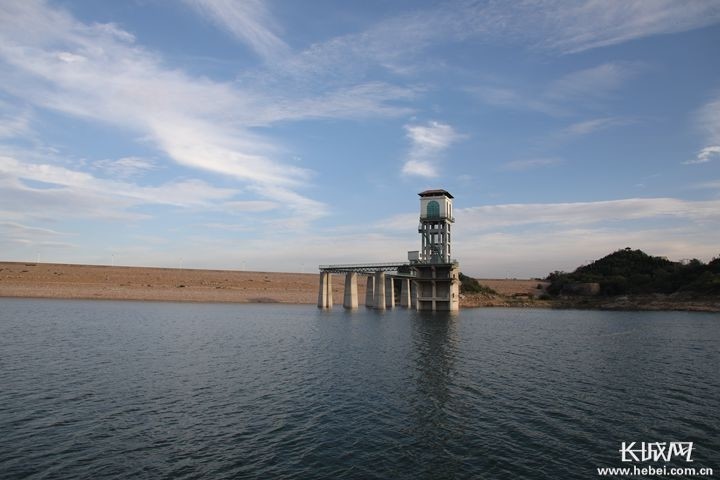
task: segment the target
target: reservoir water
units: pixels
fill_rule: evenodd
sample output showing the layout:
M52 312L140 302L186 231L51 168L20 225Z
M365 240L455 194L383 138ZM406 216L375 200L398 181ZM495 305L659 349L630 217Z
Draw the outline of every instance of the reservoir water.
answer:
M311 306L198 304L0 299L0 478L229 478L598 478L597 467L621 467L621 442L693 442L692 462L673 457L672 465L712 468L720 476L720 315L676 312L620 312L495 309L466 309L453 316L397 310L321 311Z

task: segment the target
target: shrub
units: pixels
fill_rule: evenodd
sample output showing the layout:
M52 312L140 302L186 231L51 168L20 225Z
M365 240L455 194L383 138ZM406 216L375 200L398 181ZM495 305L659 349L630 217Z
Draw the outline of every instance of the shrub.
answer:
M496 291L489 287L481 284L474 278L467 276L460 272L459 278L461 283L460 288L460 293L480 293L484 294L497 295Z

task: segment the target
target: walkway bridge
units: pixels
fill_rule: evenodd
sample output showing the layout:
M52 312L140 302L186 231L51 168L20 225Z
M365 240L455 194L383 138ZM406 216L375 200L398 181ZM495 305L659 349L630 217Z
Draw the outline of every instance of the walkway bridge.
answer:
M412 293L413 286L411 279L414 275L411 262L387 262L383 263L320 265L320 280L318 300L318 308L329 308L333 307L332 286L332 274L345 273L345 285L343 307L351 309L358 307L357 274L367 275L365 305L379 309L391 308L395 306L395 281L400 281L400 305L404 307L416 307L412 304L415 297ZM394 272L389 275L385 274L389 272Z
M374 274L379 271L385 272L394 271L399 271L405 267L409 268L412 264L408 262L387 262L385 263L346 264L330 265L320 265L319 268L321 272L335 273L350 273L352 272L364 274Z

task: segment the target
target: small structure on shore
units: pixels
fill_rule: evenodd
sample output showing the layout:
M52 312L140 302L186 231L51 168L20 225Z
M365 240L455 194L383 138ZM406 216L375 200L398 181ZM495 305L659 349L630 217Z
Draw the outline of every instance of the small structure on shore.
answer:
M318 299L318 308L329 308L333 307L332 288L332 273L345 273L345 288L343 306L349 309L358 308L357 275L367 275L365 306L382 310L394 307L398 302L402 307L433 311L457 311L459 307L459 263L451 258L451 227L454 222L453 211L453 196L445 190L428 190L420 193L420 220L418 231L421 236L421 250L408 252L408 261L366 264L321 265Z

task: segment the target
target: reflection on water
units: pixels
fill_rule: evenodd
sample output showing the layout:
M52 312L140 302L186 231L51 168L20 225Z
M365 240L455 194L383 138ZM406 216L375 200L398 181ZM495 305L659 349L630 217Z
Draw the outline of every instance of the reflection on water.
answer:
M456 329L457 314L422 312L417 312L411 326L413 371L415 391L410 397L412 406L412 425L408 433L414 439L415 447L428 453L427 467L433 478L438 478L442 475L452 477L458 469L456 456L446 454L450 447L450 439L459 434L459 424L453 416L458 415L457 406L450 405L453 401L451 385L456 359L457 342Z
M720 466L720 373L720 317L706 314L544 311L501 309L464 310L455 315L397 310L322 311L311 307L272 305L193 305L164 303L0 300L0 468L3 478L551 478L596 478L597 466L618 466L620 441L693 441L697 445L694 466Z

